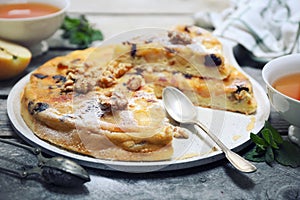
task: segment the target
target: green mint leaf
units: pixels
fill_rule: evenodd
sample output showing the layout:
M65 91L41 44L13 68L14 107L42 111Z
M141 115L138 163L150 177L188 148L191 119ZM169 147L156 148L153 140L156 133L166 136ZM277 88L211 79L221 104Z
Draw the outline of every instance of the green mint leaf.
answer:
M70 39L70 43L80 45L78 46L82 46L87 47L90 42L89 38L82 32L73 32L75 33L71 34Z
M262 149L264 150L268 145L264 139L255 134L251 133L250 132L250 137L253 142Z
M270 129L264 128L261 132L263 137L267 142L268 144L272 146L272 148L277 149L279 148L277 144L274 140L272 133Z
M271 146L272 136L271 131L268 129L263 129L261 132L263 138L269 146L270 144Z
M244 155L244 157L248 160L255 162L264 162L265 160L265 151L261 151L261 149L256 146L255 147Z
M288 141L282 141L284 142L280 145L280 149L275 151L276 153L276 161L281 164L287 166L295 167L295 168L300 166L300 148L294 144Z
M266 150L265 159L265 160L267 164L271 165L271 164L274 160L274 154L273 150L271 146L268 146Z
M300 148L294 144L289 141L283 140L281 136L276 129L272 127L270 123L266 121L264 127L261 131L261 137L252 133L250 135L251 140L257 145L252 150L245 154L245 158L251 161L260 162L264 161L268 164L271 165L274 160L278 162L279 164L287 166L296 167L300 167Z
M86 19L85 15L80 15L80 20L84 23L88 24L88 20Z
M268 121L265 121L264 128L265 128L269 129L272 133L273 138L276 143L279 144L283 143L283 140L281 136L275 128L273 127L272 126Z
M72 18L71 18L67 16L66 16L62 25L62 28L66 30L70 30L80 25L80 19Z
M92 41L103 40L103 35L100 31L96 30L93 30L91 37Z
M103 36L101 31L95 29L90 25L88 21L84 15L82 15L78 17L80 18L71 18L68 16L66 16L62 26L60 27L63 31L62 38L67 39L68 39L71 44L74 44L84 48L88 47L93 41L102 40L103 40Z

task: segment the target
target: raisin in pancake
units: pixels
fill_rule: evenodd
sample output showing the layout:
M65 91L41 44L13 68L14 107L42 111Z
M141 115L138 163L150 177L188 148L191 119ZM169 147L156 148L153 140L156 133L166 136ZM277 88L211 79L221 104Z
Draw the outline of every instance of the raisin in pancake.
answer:
M143 161L166 160L172 158L173 150L172 141L174 136L179 137L187 137L183 130L170 124L164 110L159 101L162 89L166 86L175 86L190 96L195 105L249 114L256 112L256 105L251 84L247 77L231 66L223 55L221 43L206 31L193 27L178 27L161 38L154 36L152 42L143 41L139 38L120 44L75 51L65 56L54 58L38 68L31 74L30 81L24 89L21 102L22 106L21 113L26 123L38 137L60 147L75 152L103 159L131 161ZM182 41L185 36L191 41L186 43ZM196 46L201 46L201 52Z

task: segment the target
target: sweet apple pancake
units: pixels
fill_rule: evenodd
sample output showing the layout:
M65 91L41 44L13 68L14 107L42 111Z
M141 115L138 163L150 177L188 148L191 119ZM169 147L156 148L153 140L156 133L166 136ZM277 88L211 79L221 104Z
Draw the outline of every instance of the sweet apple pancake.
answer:
M254 98L251 84L247 77L232 67L223 55L221 43L206 31L196 27L179 26L164 35L156 36L147 39L137 38L117 44L75 51L65 56L55 58L42 65L31 74L30 80L24 89L21 101L21 112L25 121L32 131L40 138L65 149L98 158L105 159L131 161L154 161L171 159L173 152L172 141L174 137L186 138L187 134L181 128L171 125L160 102L162 88L166 86L175 86L190 96L195 105L249 114L256 112L256 103Z

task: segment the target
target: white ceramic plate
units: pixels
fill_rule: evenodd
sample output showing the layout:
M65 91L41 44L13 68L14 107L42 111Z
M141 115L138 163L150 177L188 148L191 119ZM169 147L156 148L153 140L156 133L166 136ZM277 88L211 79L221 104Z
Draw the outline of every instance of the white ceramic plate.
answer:
M9 117L17 133L25 140L32 145L41 147L43 151L53 155L60 155L65 156L85 166L102 169L117 170L129 172L139 172L162 171L180 169L203 165L217 161L224 157L221 151L211 151L215 144L202 132L203 139L201 139L191 132L189 139L174 139L173 145L174 149L174 155L172 160L167 161L145 162L131 162L104 160L81 155L64 150L48 143L36 137L32 131L27 126L23 120L20 113L20 96L24 87L29 80L29 74L14 86L9 94L7 108ZM199 107L199 120L205 124L209 128L231 149L238 151L248 145L250 140L250 132L257 133L261 130L270 113L270 106L269 101L264 90L256 81L249 77L253 85L254 93L258 106L257 111L255 115L245 115L237 113L210 109ZM227 48L226 55L234 66L241 70L236 62L232 53L232 45L229 41L221 40Z

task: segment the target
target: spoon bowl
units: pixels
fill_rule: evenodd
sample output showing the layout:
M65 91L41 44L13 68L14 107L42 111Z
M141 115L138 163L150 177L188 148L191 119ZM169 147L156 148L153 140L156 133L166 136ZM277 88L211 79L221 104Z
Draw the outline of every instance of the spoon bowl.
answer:
M178 122L185 123L193 121L197 118L197 112L192 103L182 92L172 87L166 87L163 92L163 100L164 106L168 113L174 120Z
M44 163L42 165L42 175L46 180L48 182L57 185L69 187L81 186L82 185L86 182L90 182L90 178L88 174L81 166L74 162L70 160L66 159L62 157L52 157Z
M256 167L248 161L243 158L226 147L217 137L217 136L210 132L210 130L201 123L197 118L197 110L188 97L179 90L173 87L166 87L163 91L162 98L163 96L163 103L166 110L171 117L176 121L180 123L191 124L197 125L200 128L216 143L225 154L226 157L235 168L242 172L252 172L256 171ZM198 136L200 136L198 132L196 132Z

